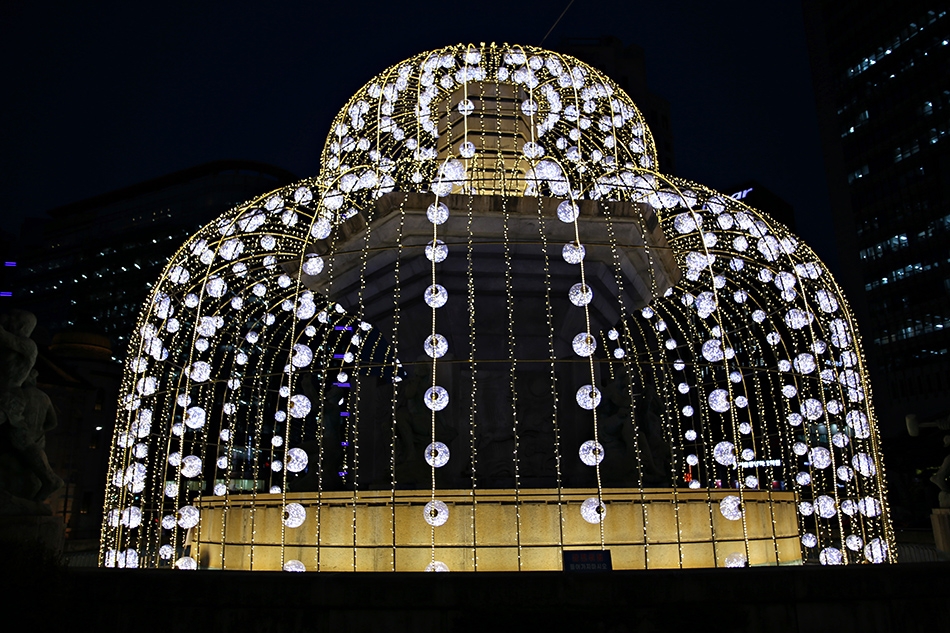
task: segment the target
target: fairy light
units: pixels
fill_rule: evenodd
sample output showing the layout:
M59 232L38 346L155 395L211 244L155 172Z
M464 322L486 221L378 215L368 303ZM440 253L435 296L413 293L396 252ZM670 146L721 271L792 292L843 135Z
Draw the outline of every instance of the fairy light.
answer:
M608 205L601 205L606 219L605 223L614 263L614 277L618 286L618 302L625 313L630 312L634 306L625 306L624 289L619 248L615 234L612 215ZM649 547L647 505L645 501L642 454L639 445L639 433L634 438L634 450L637 461L638 481L644 557L644 568L649 568ZM624 355L620 360L628 378L627 391L631 404L631 416L633 412L633 403L635 403L632 355ZM628 326L630 319L623 319L622 324L623 340L630 351L635 352L636 348ZM648 259L650 271L654 271L656 267L648 240L643 240L644 252ZM660 295L655 273L649 276L651 287L651 295L656 296ZM640 226L648 226L643 216L642 209L635 205ZM651 357L648 367L655 367L652 357L652 348L647 347L646 352ZM602 338L605 342L609 339Z
M440 216L446 208L440 200L439 192L435 192L428 219L432 226L432 239L433 255L430 262L431 286L425 290L427 294L424 301L431 306L431 327L429 340L435 345L437 330L437 320L436 311L441 305L437 296L441 287L437 285L436 262L434 251L438 243L438 226L448 218ZM430 502L424 510L428 515L425 520L430 524L430 566L434 567L436 563L436 538L435 531L438 512L436 505L436 464L434 456L426 461L430 461L430 473L431 491ZM436 443L436 416L438 406L435 401L439 399L437 379L437 353L431 353L431 387L423 397L429 400L425 404L430 410L430 447ZM445 186L440 173L440 185ZM445 216L449 215L452 211L446 211ZM456 184L452 182L449 190ZM447 161L442 168L447 166Z
M324 456L325 443L323 430L324 426L324 416L327 403L326 399L320 399L317 406L317 412L318 427L316 431L317 453L317 487L316 506L314 514L315 532L313 541L317 544L314 550L314 560L315 568L319 571L322 565L321 547L324 475L325 471ZM335 348L329 341L329 330L324 330L320 346L317 351L321 361L320 365L321 369L318 378L321 385L326 383L332 370L332 355ZM326 304L323 310L330 310L330 305Z
M221 429L218 433L219 445L223 441L224 454L228 463L228 467L224 469L224 483L225 489L219 538L221 543L226 542L228 522L230 515L230 496L229 492L232 486L232 481L235 433L230 420L226 425L222 419ZM228 564L225 547L221 547L219 555L219 564L222 569L228 569ZM231 333L230 347L237 347L239 333L235 331ZM235 400L240 401L240 388L230 390L234 393L230 396ZM231 375L236 376L240 374L231 364ZM223 436L227 428L227 437Z
M170 260L139 318L127 363L108 477L100 559L103 564L159 565L282 568L301 542L312 543L316 570L341 569L348 536L337 534L339 511L349 512L350 569L362 568L362 547L389 549L388 569L415 568L419 561L405 544L396 523L403 498L419 508L411 461L401 482L401 442L419 442L397 428L402 415L417 421L418 399L406 404L405 387L422 375L433 389L444 374L452 404L442 415L450 428L469 427L451 445L456 459L471 460L471 490L444 492L456 519L470 511L470 528L446 532L444 554L458 568L491 569L503 556L480 538L497 527L491 513L478 513L495 450L510 441L515 490L504 493L513 507L518 569L533 569L534 542L523 538L532 471L530 421L527 372L542 364L551 377L555 489L545 493L558 517L557 544L564 547L568 508L582 500L569 488L561 442L592 421L594 442L609 448L593 465L597 507L638 505L643 523L632 531L596 516L601 547L642 547L643 567L696 564L681 530L700 507L708 518L713 564L792 562L788 516L794 499L802 502L797 518L802 557L852 564L894 560L894 539L884 487L885 475L861 342L840 289L811 251L768 217L702 186L657 172L654 141L635 106L610 80L574 59L528 47L470 44L419 55L380 74L348 102L329 130L319 175L240 205L196 233ZM287 506L297 475L288 471L292 446L316 442L312 493L300 493L308 527L270 526L270 512ZM377 504L369 489L381 433L389 438L389 535L376 544L359 529ZM559 389L577 391L560 371L580 375L614 404L560 411ZM418 284L449 287L452 302L437 322L434 301L424 324L418 322ZM368 424L377 394L373 376L391 374L390 427ZM491 438L492 424L480 420L509 392L510 396L510 440ZM572 323L581 324L597 354L557 358ZM334 376L341 371L352 385L339 405L350 415L325 421ZM446 335L455 356L415 362L420 346L437 334ZM421 261L426 242L436 247L441 236L449 249L467 248L465 260ZM468 217L425 226L420 211L434 201ZM670 504L676 529L666 535L647 509L661 498ZM636 488L619 488L610 465L620 468L625 441ZM579 281L580 311L562 311L570 285L563 269ZM153 411L149 438L128 438L136 419L145 410ZM198 524L161 522L187 505L200 509ZM192 406L205 411L203 426L172 428ZM554 220L552 210L563 202L585 211L565 224ZM495 347L479 336L507 317L505 339ZM503 311L475 313L476 284L481 297L506 303ZM436 409L429 407L419 432L437 442ZM437 502L436 466L430 464L422 501ZM508 363L508 386L498 390L492 379L492 363ZM569 254L577 262L550 261L548 247L564 240ZM193 478L169 457L196 457L202 465ZM232 554L232 526L249 543L249 557ZM532 297L521 297L521 274L530 271L539 281ZM632 437L618 440L607 428L615 422L637 425ZM429 527L429 567L437 567L435 525ZM715 446L728 440L733 461L717 462ZM311 365L295 366L296 345L310 349ZM193 561L177 564L190 529ZM521 300L539 307L533 320L514 307ZM131 507L142 509L142 521L115 519ZM346 446L330 447L326 430L339 431ZM250 495L232 496L232 488L249 488Z
M398 392L394 387L392 392L391 403L390 467L390 502L391 548L391 570L395 572L397 563L396 514L396 457ZM393 303L392 347L399 350L400 305L401 294L400 275L400 266L403 255L403 233L405 225L406 215L403 199L400 203L397 213L399 220L396 233L396 257L393 269L393 277L394 281L392 297ZM391 367L394 386L400 378L400 369L394 357Z
M539 236L543 258L545 310L545 315L548 332L548 346L551 387L553 396L552 415L554 435L554 453L558 515L557 519L559 541L563 552L564 534L564 509L563 486L561 462L561 434L558 413L558 391L556 365L557 359L555 350L554 323L553 309L551 301L551 265L549 255L546 223L541 201L539 197L537 209Z
M468 198L467 209L466 279L467 293L467 303L469 318L469 364L471 376L471 388L470 397L471 403L469 423L470 427L469 444L471 455L471 501L472 569L477 572L478 564L477 514L478 506L477 489L478 485L477 476L478 457L477 450L477 407L478 379L476 357L475 291L474 272L473 226L474 216L472 206L472 198ZM480 125L484 130L484 109L480 114ZM484 91L480 96L484 101Z

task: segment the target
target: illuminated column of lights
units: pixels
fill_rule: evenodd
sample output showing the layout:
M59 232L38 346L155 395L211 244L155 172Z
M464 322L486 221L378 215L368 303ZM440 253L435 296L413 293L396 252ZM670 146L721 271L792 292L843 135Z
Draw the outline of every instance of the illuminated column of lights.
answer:
M613 341L615 346L610 355L615 359L609 363L620 363L628 377L627 390L631 404L631 423L635 423L634 414L634 369L638 375L643 370L647 371L656 366L653 357L652 348L648 347L642 352L635 347L629 328L629 319L623 319L621 325L623 335L615 329L609 330L605 340L605 352L609 345L606 341ZM621 270L620 249L615 235L613 219L609 205L601 205L601 210L605 218L608 240L613 258L614 277L618 290L617 299L624 315L630 313L634 307L625 305L623 296L625 287ZM639 482L639 503L642 525L644 560L644 568L649 568L648 519L644 491L643 464L638 435L634 435L635 449ZM648 241L644 235L642 247L648 258L651 272L650 279L651 295L660 296L655 273L656 267ZM634 201L631 206L636 209L641 227L647 226L640 207ZM623 191L626 200L635 201L635 192L625 187ZM651 360L645 366L639 362L641 353L646 353ZM643 309L642 316L652 315L652 308L647 307ZM564 248L570 250L568 243Z
M362 242L357 301L358 312L353 316L352 335L347 343L354 348L354 361L350 378L355 384L348 407L348 415L347 420L350 425L353 443L351 524L352 534L352 571L358 571L358 531L359 455L359 435L361 386L362 382L360 377L363 372L369 377L369 370L362 367L364 356L363 352L364 336L371 326L363 320L363 299L365 295L366 269L372 234L372 215L367 215L364 232L360 241ZM372 365L373 356L370 354L367 364Z
M471 564L474 571L478 570L477 521L477 410L478 378L475 358L476 352L475 300L473 249L473 197L479 190L481 185L476 176L477 147L469 138L469 121L471 114L464 114L475 106L469 97L469 77L467 72L463 82L462 100L456 107L462 118L463 130L463 138L457 150L464 162L466 176L465 193L471 194L467 197L466 214L466 301L468 316L468 333L469 355L467 364L471 378L469 418L469 438L471 488L470 492L471 508L470 528L472 541ZM469 46L464 53L465 64L477 65L481 63L481 52ZM473 131L474 137L484 144L485 118L484 106L478 111L478 131ZM485 101L484 83L479 87L479 100L483 105ZM451 114L454 104L446 102L447 116Z
M633 391L635 370L637 375L653 373L653 381L660 387L660 383L653 369L657 366L653 357L652 347L646 346L642 350L637 347L635 340L643 340L644 332L639 322L633 322L637 327L639 336L634 337L630 329L631 319L627 317L624 321L623 327L624 341L627 349L621 359L628 374L628 390L631 400L631 413L633 417L635 399ZM643 559L644 569L649 568L649 546L648 531L649 519L644 491L644 473L645 469L642 452L639 446L639 436L636 436L636 452L638 472L638 483L643 544ZM647 363L642 363L640 358L644 355L651 360ZM652 316L652 309L646 307L644 311L650 310ZM631 422L636 422L634 417Z
M751 398L748 406L749 416L757 404L760 410L760 417L766 415L764 407L765 403L761 386L761 372L750 367L740 367L741 372L737 374L730 373L730 382L741 385L744 392L749 395L750 384L755 390L755 397ZM754 442L752 447L755 452L755 460L761 460L762 456L774 455L769 438L768 429L762 428L758 436L764 438L763 451ZM734 258L728 263L732 277L741 276L745 268L746 260ZM756 441L756 428L751 417L749 421L740 423L738 430L740 434L753 436L753 442ZM760 486L760 482L751 474L739 480L747 487L751 489ZM730 322L727 328L738 341L742 340L738 333L742 330L742 324ZM744 303L747 299L740 285L731 295L733 301ZM773 544L778 562L778 548L775 536L775 522L774 513L770 507L770 515L772 527ZM720 230L729 227L728 214L721 214L717 220ZM736 565L740 562L745 563L745 561L737 561L732 553L733 558L726 561L728 565ZM782 443L779 454L783 454L788 447ZM729 301L729 290L723 293L724 300ZM739 349L741 354L747 353L740 342ZM773 497L770 484L768 490L769 498ZM778 429L780 438L787 436ZM745 557L749 560L749 552L745 551ZM719 234L730 235L725 230ZM772 473L771 466L765 472ZM771 473L767 480L772 479Z
M223 419L217 432L217 452L219 456L215 466L223 471L223 484L215 484L214 494L224 498L226 504L223 510L219 538L222 543L227 542L227 529L230 513L228 492L231 488L233 480L234 434L233 415L230 415L226 423ZM230 364L231 368L227 386L234 401L240 402L241 386L240 374L232 360ZM222 569L227 569L228 565L226 547L220 547L219 564ZM232 328L230 332L230 347L237 347L240 333ZM242 302L238 312L247 310ZM236 405L231 401L231 406L235 408L231 413L236 409ZM220 463L224 459L224 464Z
M477 426L478 414L477 405L478 381L476 355L476 322L474 273L473 220L472 197L469 197L467 206L466 281L467 293L469 348L470 346L468 362L471 374L470 411L469 426L470 430L469 439L469 445L471 453L471 502L472 570L478 571L477 512L478 501L477 496ZM484 131L484 111L481 111L480 124Z
M431 359L431 386L423 396L426 407L430 409L430 444L425 450L425 459L430 467L431 481L431 498L423 510L424 519L430 526L431 541L429 571L440 571L446 566L435 558L435 528L442 525L448 520L449 510L447 505L436 499L436 468L446 464L449 456L448 447L436 440L436 412L447 408L449 397L448 392L437 384L437 360L447 352L448 345L445 337L436 332L436 311L448 301L448 294L445 288L437 283L436 265L445 259L449 249L438 241L438 226L446 222L450 213L448 207L438 199L451 193L453 185L464 180L464 175L458 172L465 169L460 162L454 159L443 163L439 175L432 186L435 201L427 208L427 217L432 226L432 239L425 252L431 264L431 284L425 291L424 300L431 309L431 333L422 346Z
M682 211L688 216L695 217L691 207L696 205L697 199L692 191L679 191L658 173L649 173L650 178L654 180L654 190L650 192L646 200L657 214L666 209ZM681 525L680 508L681 504L678 481L684 476L683 461L692 469L691 461L696 461L695 456L686 455L681 443L683 438L680 433L679 412L674 408L672 412L668 410L665 418L668 436L677 440L676 449L672 453L670 466L673 483L673 509L677 526ZM669 338L664 342L671 355L680 357L682 348L689 345L688 341L698 340L706 336L695 322L685 322L680 326L674 316L669 314L670 322L663 318L657 318L655 325L656 332L665 332ZM700 401L704 400L703 385L695 371L697 364L693 363L695 386L684 381L678 384L676 389L684 396L695 390ZM677 534L677 549L679 557L679 565L683 566L683 544L679 528ZM708 269L712 279L712 266L703 267L701 278ZM717 359L707 358L708 363Z
M390 510L391 532L391 570L396 572L397 566L396 497L397 478L396 473L397 412L398 394L396 387L401 380L398 358L394 354L391 366L393 387L391 400L390 469ZM399 350L399 329L401 317L400 304L401 294L400 277L401 265L403 254L403 234L406 217L405 201L403 198L397 211L399 220L396 237L396 255L394 263L393 274L394 283L392 296L393 304L393 324L391 333L392 345L393 350Z
M332 299L337 258L338 235L333 230L332 221L318 212L314 214L310 235L319 240L326 240L324 244L326 255L322 273L328 281L324 293L328 302L324 310L318 312L316 318L325 328L324 374L320 384L346 384L339 380L347 361L347 351L340 348L337 326L342 307ZM321 569L324 563L323 546L324 479L327 475L326 453L327 449L325 413L328 403L325 395L320 401L318 408L318 434L319 472L317 503L315 515L317 570ZM328 473L331 479L345 477L345 451L341 471ZM327 195L338 190L330 188L329 192L324 192L324 206L327 200L336 200L336 196ZM331 411L345 406L345 395ZM331 424L339 424L339 420L331 420Z
M316 434L317 448L317 488L316 507L314 513L314 564L317 571L321 569L322 560L321 551L323 499L324 480L326 471L325 458L325 411L327 402L326 398L321 398L318 404L316 416L317 424ZM319 358L320 384L326 384L334 370L333 365L335 348L330 341L331 330L324 328L321 332L322 345L318 349ZM327 305L317 315L317 322L321 323L321 315L326 316L331 305Z
M550 369L551 391L553 395L552 416L554 435L554 452L558 510L558 525L559 541L563 552L564 534L564 510L562 468L561 437L560 423L558 416L558 389L556 367L557 360L555 348L553 307L551 301L552 286L551 281L551 267L546 222L541 199L539 198L537 207L538 227L544 262L543 270L544 274L545 316L548 329L548 351L550 359ZM575 244L569 243L562 247L561 252L562 258L569 262L570 253L576 253Z
M197 478L202 485L206 474L205 453L207 442L202 442L197 436L203 433L208 406L208 390L200 386L210 378L210 364L201 357L198 343L200 330L215 329L218 324L214 310L215 299L223 297L226 282L216 273L216 258L227 259L232 251L229 247L238 242L222 239L213 246L202 247L199 241L192 253L198 256L208 279L191 301L186 297L185 306L194 308L196 313L192 323L181 330L182 334L187 334L187 355L185 368L179 384L180 391L173 409L176 420L179 414L181 421L171 424L171 444L178 450L169 455L168 463L176 468L177 490L176 501L179 506L173 515L165 515L162 525L166 530L171 523L177 537L179 533L170 519L177 523L177 527L186 531L198 528L199 512L191 502L190 479ZM166 322L171 316L171 301L166 309L163 295L156 295L156 316ZM176 566L187 568L200 560L200 550L176 560ZM222 238L229 237L234 231L234 217L218 222ZM189 442L187 436L192 431L196 437ZM192 454L197 443L198 455ZM186 483L184 494L181 488ZM176 551L178 544L173 541Z
M806 438L811 445L811 435L815 432L815 444L821 444L820 426L825 425L828 440L832 440L831 426L832 422L829 418L829 406L834 406L824 390L811 375L816 367L815 356L819 358L824 350L818 347L820 339L815 330L814 323L810 321L804 329L811 341L808 352L795 355L793 350L788 352L790 362L786 361L787 368L802 375L802 387L810 387L810 393L818 387L818 399L806 400L801 412L805 419L802 427L809 429ZM829 508L839 507L841 500L834 482L837 456L830 441L824 446L811 446L807 454L809 461L809 474L813 482L819 480L832 491L832 496L816 495L813 502L805 501L800 505L803 509L809 502L814 511L812 515L816 523L816 537L819 544L832 541L831 534L836 531L828 524L823 524L822 519L832 519L837 525L837 533L844 534L840 511L829 514ZM800 264L792 267L792 272L779 271L774 278L775 285L783 290L782 297L797 294L796 288L803 288L805 279L809 271ZM803 294L800 301L808 314L812 314L818 307ZM838 448L843 448L847 443L846 436L843 442L836 437L833 441ZM832 483L828 487L827 480L830 469ZM807 545L808 533L802 538ZM822 347L827 348L827 344L821 341ZM817 409L818 414L808 413Z
M713 262L719 264L720 258L711 250L718 245L718 237L714 231L707 232L695 211L687 209L688 218L696 224L701 252L707 259L707 265L701 270L700 279L705 278L708 271L709 283L707 287L712 296L713 307L710 313L714 325L702 334L702 338L710 337L702 345L702 356L709 364L722 363L724 375L729 376L731 372L729 362L735 358L734 348L729 344L728 332L720 308L726 301L725 294L720 292L726 287L726 277L713 268ZM725 390L718 388L709 393L708 400L712 409L721 410L715 405L716 396L724 392L726 401L722 404L727 408L730 433L725 433L737 447L747 444L742 450L742 461L748 461L748 455L755 456L755 437L738 422L740 409L748 407L748 399L744 392L739 395L735 393L742 381L725 380ZM740 521L743 535L743 552L731 553L732 560L727 563L737 565L749 560L749 537L745 504L745 490L752 487L752 479L744 478L740 461L735 464L738 490L738 495L726 497L720 504L720 511L727 519ZM741 435L749 435L748 442L742 439Z
M518 402L516 346L512 260L509 238L511 215L509 208L511 201L510 193L513 188L510 180L506 180L506 188L502 195L504 284L506 311L505 317L510 399L511 415L511 427L513 440L512 461L514 485L515 537L517 549L517 569L521 571L523 554L522 545L521 494L521 476ZM530 98L521 104L520 110L529 117L528 128L531 134L531 140L524 145L522 152L527 156L531 153L527 148L533 145L533 114L524 108L526 103L533 103ZM504 131L501 126L503 119L500 100L496 100L496 133L501 139ZM517 152L518 140L516 126L512 132L511 144ZM515 56L524 54L514 49L509 55ZM498 164L499 172L504 168L504 164ZM505 169L504 176L513 176ZM497 160L501 162L500 154Z
M593 440L585 443L580 447L581 460L586 464L595 468L597 487L597 497L586 500L581 507L582 516L587 522L600 524L600 533L601 547L604 548L604 534L602 524L606 508L604 504L600 472L600 464L604 456L604 451L599 441L596 409L600 402L601 394L597 388L593 355L597 344L592 332L588 306L593 297L593 292L586 282L582 245L577 222L580 212L578 204L572 199L558 205L558 217L562 222L574 224L575 244L581 281L569 290L569 299L573 305L583 308L586 331L575 336L572 344L575 352L579 357L587 357L591 383L578 389L576 399L579 407L592 411L593 423Z
M614 280L618 288L617 300L622 314L627 312L633 307L625 305L623 297L624 286L620 266L618 246L614 234L609 205L602 204L599 209L605 218L608 240L614 263ZM607 147L611 150L615 164L620 166L623 153L627 150L617 138L615 124L618 117L622 120L622 115L615 110L615 105L612 100L609 105L609 117L610 123ZM643 522L644 550L646 567L647 536L646 527L647 523L646 506L644 502L642 464L639 446L639 438L635 437L635 451L638 461L641 517ZM632 391L633 382L628 360L623 367L628 373L628 390L631 400L631 423L633 423L635 401ZM619 339L619 333L614 329L610 329L606 338L601 337L606 353L610 347L607 341L615 341ZM657 296L658 292L652 260L650 280L652 296ZM628 201L632 198L630 189L624 186L619 188L619 199ZM618 344L611 353L617 361L624 358L625 350ZM598 497L602 496L598 461L596 465L598 482ZM597 434L597 421L595 412L595 443L602 454L603 448L599 446ZM613 379L613 362L608 354L607 361ZM603 517L601 517L601 541L604 548L604 538ZM584 274L582 257L580 262L582 278ZM578 248L582 248L578 237L576 244ZM647 244L646 235L643 243ZM646 226L642 221L640 226Z
M285 367L287 385L280 385L279 397L287 397L301 390L301 373L307 381L315 369L322 385L331 369L319 348L328 345L329 330L319 331L313 322L316 315L318 325L329 307L304 287L305 276L318 277L325 271L332 285L333 258L329 258L329 267L320 254L301 251L294 261L294 275L292 287L295 292L281 305L294 315L288 335L290 351ZM280 488L283 509L280 566L286 571L305 571L306 563L298 559L287 560L285 553L286 528L303 529L312 521L316 541L314 568L319 569L320 489L322 485L322 434L324 402L322 398L315 402L310 402L310 408L316 411L317 428L315 436L319 446L317 464L318 482L317 508L308 513L302 504L290 506L286 501L291 473L301 473L311 466L309 454L297 446L307 440L303 423L297 431L295 409L306 401L288 400L287 411L278 410L274 415L277 425L284 421L286 430L283 443L275 441L280 436L275 436L271 442L279 451L283 447L282 484ZM313 191L305 187L297 187L292 198L298 205L313 202ZM326 232L325 224L314 215L315 222L303 224L315 239ZM297 224L296 211L288 210L281 215L285 223ZM315 352L311 343L314 339L322 342ZM287 276L282 275L277 280L286 284Z
M518 424L519 420L517 392L517 365L514 308L514 295L512 277L512 259L509 244L509 225L511 218L507 203L509 199L505 198L503 204L504 226L504 279L506 306L506 323L509 366L509 383L511 406L513 444L512 461L514 476L514 492L515 532L517 548L517 567L520 572L522 568L522 530L520 489L521 485L520 477L519 432Z

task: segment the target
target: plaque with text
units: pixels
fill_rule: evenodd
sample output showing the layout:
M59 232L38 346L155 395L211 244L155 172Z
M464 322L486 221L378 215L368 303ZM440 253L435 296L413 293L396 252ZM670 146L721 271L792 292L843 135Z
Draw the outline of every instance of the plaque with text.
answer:
M606 550L577 550L563 551L563 571L570 572L599 572L612 570L612 565L610 551Z

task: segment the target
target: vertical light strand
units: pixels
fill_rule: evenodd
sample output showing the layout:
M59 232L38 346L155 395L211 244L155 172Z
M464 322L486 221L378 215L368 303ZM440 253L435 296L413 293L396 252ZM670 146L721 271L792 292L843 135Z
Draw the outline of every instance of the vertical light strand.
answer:
M401 293L400 274L403 251L403 234L406 216L405 205L405 197L402 197L397 211L399 219L396 237L396 254L393 271L394 281L392 298L393 302L393 323L391 337L393 353L392 369L391 424L390 464L390 499L391 543L391 570L396 571L397 567L396 512L396 488L397 484L396 461L398 384L401 380L398 357L399 347L399 331L401 314L400 307Z
M629 324L633 306L626 306L624 300L624 287L620 256L620 247L615 234L613 218L609 205L603 205L603 211L608 238L614 264L614 276L618 289L617 299L621 308L623 337L628 349L633 352L635 348L629 328ZM648 522L644 490L643 467L639 433L634 435L634 451L638 462L639 494L643 530L644 552L644 565L647 569L649 565L647 528ZM643 240L643 247L650 266L650 293L652 297L658 297L659 291L656 280L656 270L646 233L649 229L643 217L641 208L636 203L628 202L636 210ZM630 354L625 353L618 357L626 372L630 407L631 424L635 424L635 406L633 372L633 367ZM656 363L652 358L652 352L648 345L647 352L651 357L650 367L657 367ZM632 198L628 190L626 198ZM654 383L658 385L659 381L654 378Z
M601 549L606 549L603 521L606 508L603 502L603 492L600 465L603 458L603 450L600 444L597 411L601 395L597 388L593 354L596 343L593 338L588 306L592 298L592 291L586 281L584 257L579 260L580 284L571 288L569 298L574 305L583 307L586 331L574 339L581 339L580 348L588 358L588 364L590 372L590 383L588 391L584 395L592 413L594 442L593 457L597 487L596 507L592 511L591 517L596 517L598 523ZM580 208L577 201L584 188L571 189L569 199L561 203L558 208L559 219L573 225L575 242L578 248L582 247L579 231L578 221L580 214ZM572 82L574 107L586 105L580 102L577 85ZM583 149L579 144L577 160L581 162ZM586 409L586 405L581 405L581 387L577 397L578 405ZM577 137L581 138L580 124L578 120ZM580 353L576 344L575 352ZM590 503L588 499L584 504Z
M503 219L504 249L503 253L505 269L505 292L506 306L508 355L510 363L509 368L509 379L513 440L513 451L512 455L514 478L514 499L516 519L516 533L518 570L522 570L522 557L520 480L519 453L517 379L516 374L518 362L516 355L516 342L514 330L514 300L510 245L508 236L510 217L507 198L504 198L502 207Z
M321 353L318 374L321 387L321 397L317 406L317 428L316 432L317 450L317 493L316 506L314 514L315 530L315 543L314 560L317 571L321 571L322 561L322 550L321 546L322 534L323 491L326 466L324 462L326 396L322 394L332 370L333 354L333 346L330 339L332 329L326 327L321 329L321 344L318 349ZM327 314L332 304L328 300L317 317L319 322L322 314L327 319Z
M359 405L362 394L362 382L361 373L365 373L369 382L374 358L371 354L368 360L371 369L363 369L363 346L365 342L363 325L365 317L364 308L364 300L366 281L366 273L372 236L372 225L375 218L370 209L363 217L365 226L362 238L361 260L357 301L358 312L353 323L357 324L353 330L354 334L350 341L355 349L352 379L355 379L356 387L352 397L353 404L349 409L353 439L353 484L352 507L353 571L359 570L358 551L358 539L359 471L359 426L361 418Z
M472 567L474 571L478 571L477 512L478 500L477 489L478 485L477 466L477 406L478 380L476 356L475 296L474 271L473 219L473 196L469 196L467 200L467 221L466 268L467 300L469 320L469 363L471 379L470 406L470 433L469 442L470 446L471 504ZM481 109L481 123L484 130L484 108ZM484 91L481 98L484 104Z
M504 281L506 308L508 356L509 364L509 382L512 422L513 443L512 460L514 479L514 500L517 553L517 567L520 572L522 568L521 522L521 511L519 465L519 450L516 373L517 365L513 324L514 318L514 299L512 289L512 281L511 258L509 238L509 228L510 216L508 195L511 188L507 181L503 179L503 188L504 192L502 196ZM496 99L496 132L499 139L503 139L501 100ZM499 153L496 159L499 171L507 178L507 171L502 154L503 140L499 140ZM518 144L517 126L512 129L511 143L516 153ZM496 83L496 94L500 92Z
M547 327L548 339L549 368L553 401L551 413L554 433L554 450L558 517L558 544L559 553L563 553L564 541L564 509L563 486L561 463L560 425L558 413L558 389L556 373L556 365L557 361L554 337L554 319L551 298L551 267L544 205L542 198L538 197L537 203L538 227L543 257L545 316Z
M586 353L591 380L589 390L583 397L588 398L593 421L593 432L595 447L594 451L601 451L596 457L594 465L596 477L597 489L596 507L593 511L597 516L598 520L601 550L606 549L604 529L605 512L606 508L603 501L603 490L600 465L602 460L602 451L599 440L599 428L597 410L600 401L601 395L597 387L594 359L594 348L596 344L593 339L589 308L593 290L587 285L584 259L580 259L579 266L581 282L576 294L578 301L571 301L583 308L585 331L586 340L582 340L582 345L586 344L587 348ZM569 202L576 244L581 245L578 220L580 215L579 205L572 198ZM570 290L574 292L576 286Z
M338 241L341 231L337 230L330 233L323 245L325 249L325 275L327 283L323 292L327 302L323 318L318 314L318 318L326 327L326 335L324 344L326 361L322 368L321 390L326 388L326 384L330 381L334 357L333 351L337 349L338 341L334 336L335 331L333 312L337 312L338 303L332 301L337 256L340 245ZM323 493L325 470L326 466L325 461L325 395L321 394L318 410L320 417L318 421L319 436L318 440L319 470L317 505L315 514L317 530L317 570L321 571L324 561L322 549L324 499ZM341 364L345 362L345 354Z
M720 288L717 283L719 277L713 269L711 262L709 268L710 278L710 290L713 294L716 306L712 315L719 332L720 346L723 352L722 365L729 402L729 418L731 422L732 440L737 447L742 445L740 426L737 409L738 397L734 395L733 381L729 380L731 358L728 353L733 348L730 341L723 311L720 307L726 300L726 293L719 293ZM749 548L749 534L747 518L745 492L747 487L741 462L737 462L736 469L741 524L743 532L744 553L746 561L751 560L751 552ZM704 253L709 260L711 255L702 225L702 218L697 218L698 231ZM750 433L751 450L757 456L755 434ZM740 381L746 394L745 378ZM682 198L682 193L678 188L678 192ZM738 359L735 364L738 368Z

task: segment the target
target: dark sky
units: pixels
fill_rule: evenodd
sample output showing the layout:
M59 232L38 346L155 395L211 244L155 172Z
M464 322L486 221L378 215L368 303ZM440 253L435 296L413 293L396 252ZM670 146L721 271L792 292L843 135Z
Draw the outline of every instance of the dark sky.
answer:
M352 93L386 67L424 50L460 42L503 42L538 45L569 1L395 2L206 2L51 3L7 0L0 9L0 66L4 80L0 134L0 188L3 228L15 232L25 216L215 159L240 158L273 163L302 177L314 174L331 119ZM796 2L646 2L611 0L596 3L577 0L544 44L552 47L562 38L612 35L645 49L650 87L670 101L678 174L718 188L755 178L793 204L798 215L799 234L834 265L834 250L800 5Z

